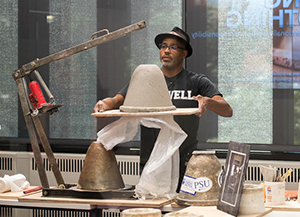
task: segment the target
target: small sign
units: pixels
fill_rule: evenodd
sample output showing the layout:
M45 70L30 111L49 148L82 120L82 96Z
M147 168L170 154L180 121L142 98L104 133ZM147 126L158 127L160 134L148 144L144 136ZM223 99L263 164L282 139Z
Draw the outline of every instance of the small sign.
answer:
M212 180L207 177L202 177L196 178L189 176L185 175L183 179L182 185L180 190L186 193L193 195L195 195L197 192L202 193L209 191L212 187L213 185Z
M241 196L242 196L244 182L249 160L250 150L251 145L240 143L230 141L229 145L228 150L222 182L217 209L218 209L232 215L237 216L239 208Z
M196 192L200 192L201 193L209 191L212 187L213 185L212 180L207 177L199 177L201 178L197 178L194 182L194 187Z
M196 178L185 175L184 174L182 185L180 190L186 193L193 195L195 195L196 192L193 186L194 186L194 180L196 180Z

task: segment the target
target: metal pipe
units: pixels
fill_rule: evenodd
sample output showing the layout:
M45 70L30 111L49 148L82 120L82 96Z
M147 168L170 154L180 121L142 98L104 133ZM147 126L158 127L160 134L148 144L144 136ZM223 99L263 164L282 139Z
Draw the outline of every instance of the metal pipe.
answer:
M142 29L146 27L146 25L145 21L141 21L123 28L117 30L108 34L102 36L95 39L90 40L84 43L78 45L59 52L45 57L40 59L37 59L33 61L22 66L19 71L21 77L22 76L26 76L29 72L29 75L32 71L41 66L67 57L86 50L101 44L120 38L129 34L135 31Z
M54 98L46 84L40 74L37 70L34 70L33 72L35 75L40 84L45 91L49 99L52 100Z
M26 82L25 77L22 77L22 83L24 91L26 97L26 101L29 106L29 107L31 111L34 111L34 109L31 102L29 98L29 92L27 87L27 83ZM30 114L30 110L29 112L29 113L25 115L29 115Z

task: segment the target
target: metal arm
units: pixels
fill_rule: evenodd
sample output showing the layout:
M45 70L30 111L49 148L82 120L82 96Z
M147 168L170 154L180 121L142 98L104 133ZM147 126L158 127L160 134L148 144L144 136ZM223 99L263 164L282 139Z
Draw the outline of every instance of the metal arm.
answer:
M136 23L107 34L105 35L78 45L59 52L48 56L41 59L37 59L33 61L22 66L19 70L14 72L13 77L17 78L17 77L21 76L21 77L26 75L39 67L50 63L67 57L83 51L104 43L114 40L127 35L135 31L142 29L146 27L146 25L145 21L141 21Z

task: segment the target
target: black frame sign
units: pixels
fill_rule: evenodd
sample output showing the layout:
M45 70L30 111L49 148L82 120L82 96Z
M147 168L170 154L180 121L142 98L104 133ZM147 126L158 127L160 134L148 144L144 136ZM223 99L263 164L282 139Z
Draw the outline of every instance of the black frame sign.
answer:
M243 190L243 187L245 179L245 174L247 170L249 159L251 145L240 143L230 141L232 142L229 143L225 167L222 179L222 184L217 207L220 210L235 216L237 217L241 198Z

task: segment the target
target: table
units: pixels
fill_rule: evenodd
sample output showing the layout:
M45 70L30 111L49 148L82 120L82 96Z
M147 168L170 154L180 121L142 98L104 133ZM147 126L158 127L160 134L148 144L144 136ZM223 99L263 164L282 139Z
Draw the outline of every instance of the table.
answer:
M222 211L218 210L216 206L191 206L178 211L179 212L188 212L202 214L206 217L212 216L215 217L231 217L233 216ZM269 213L272 212L272 208L266 208L264 213L259 214L243 215L238 215L238 217L260 217L264 216Z
M286 201L284 204L280 205L275 205L265 204L265 207L272 208L274 209L272 210L283 211L298 211L300 212L300 203L299 203L296 201ZM299 214L300 217L300 213Z
M209 216L220 217L233 217L230 215L217 209L216 206L194 206L186 207L180 206L168 199L139 200L111 199L86 199L72 198L50 197L44 197L41 190L27 194L23 194L23 192L10 192L0 193L0 205L5 207L24 208L31 209L35 208L48 209L75 210L79 210L89 212L91 217L102 216L102 209L117 209L122 210L130 208L146 207L149 208L157 208L162 210L162 212L172 212L176 211L181 212L194 212L203 214L205 217ZM260 214L246 215L239 215L239 217L293 217L300 216L300 204L296 201L287 201L285 204L276 206L265 205L265 212Z
M56 203L58 202L62 204L66 203L81 204L85 204L94 205L99 207L103 206L104 207L137 207L148 207L159 208L171 203L171 200L167 199L151 199L147 200L123 199L89 199L73 198L51 197L44 197L40 191L39 193L37 193L26 196L19 197L18 200L20 202L25 202L46 203Z
M48 197L42 196L42 190L41 190L24 195L22 191L18 192L10 192L0 193L0 205L18 208L29 208L56 209L60 209L81 210L90 212L91 217L101 216L103 209L118 209L123 210L128 208L147 207L162 209L166 205L171 203L171 200L167 199L152 199L147 200L123 199L86 199L76 198ZM171 208L170 210L172 211L176 210Z
M41 203L35 202L19 201L20 198L24 197L28 197L34 195L40 195L42 194L42 190L37 191L25 194L24 195L23 191L13 192L8 192L0 193L0 206L3 207L8 207L23 209L45 209L49 210L50 209L55 209L68 210L75 211L73 210L84 212L89 212L91 217L95 217L98 216L98 212L97 207L89 204L82 204L66 203L62 204L57 201L52 203ZM31 189L36 187L32 186L28 188L25 190Z
M238 215L238 217L296 217L300 216L300 204L296 201L287 201L282 205L273 205L265 204L265 212L259 214L243 215ZM219 210L218 210L216 206L192 206L181 209L177 212L190 212L199 213L204 215L204 217L208 216L221 217L232 217L232 215L226 213ZM177 204L172 203L172 206L176 207Z

